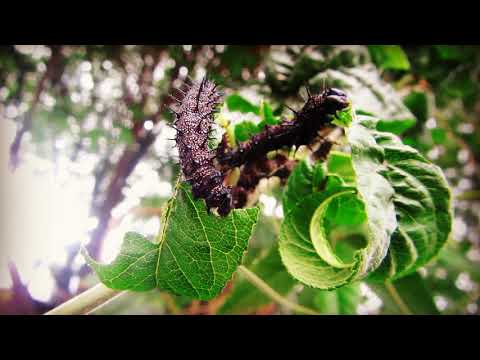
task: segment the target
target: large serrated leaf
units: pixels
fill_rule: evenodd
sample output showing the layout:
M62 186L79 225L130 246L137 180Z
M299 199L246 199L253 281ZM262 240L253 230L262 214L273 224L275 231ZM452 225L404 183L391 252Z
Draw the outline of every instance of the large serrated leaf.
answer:
M360 187L357 195L355 188L347 186L336 176L328 176L325 188L320 192L315 192L302 198L287 215L281 229L279 245L280 253L284 264L292 276L309 286L321 289L333 289L365 276L380 264L387 252L389 239L396 225L389 185L380 175L373 173L369 183ZM365 203L364 209L367 220L367 228L366 233L367 245L354 251L353 261L347 262L337 256L326 235L324 222L327 217L329 206L334 203L338 208L340 212L350 206L350 200L359 198ZM341 203L336 203L337 199L348 200Z
M452 209L451 196L447 182L440 168L427 160L415 149L402 143L400 139L391 133L380 132L375 129L375 121L368 117L359 117L357 127L362 127L372 141L383 149L384 157L382 174L393 187L394 191L393 201L399 225L392 237L388 254L379 270L372 275L372 279L398 278L411 273L432 259L439 251L446 242L451 230ZM354 164L362 160L353 155Z
M373 114L381 119L380 124L384 131L389 131L399 134L416 124L415 117L402 102L402 98L389 83L383 80L379 71L373 63L370 54L374 54L375 61L383 68L396 69L406 69L410 66L408 60L400 47L393 45L383 45L372 47L353 45L335 46L323 45L321 46L291 46L285 49L272 50L270 59L267 63L267 81L275 92L290 94L296 93L301 86L308 82L313 89L320 91L325 85L337 87L347 92L355 107L365 113Z
M344 182L350 185L355 185L355 174L354 172L350 154L337 151L331 151L327 161L327 165L328 173L337 175L342 178Z
M282 201L283 208L285 215L294 208L296 204L306 196L311 194L319 190L325 180L325 171L322 164L318 164L313 165L307 160L302 160L294 169L291 174L283 194Z
M347 139L351 149L351 160L357 193L352 188L348 189L343 181L332 177L333 171L328 174L326 188L317 194L311 187L312 170L303 165L287 187L287 193L299 194L293 203L292 210L287 213L280 236L280 251L284 264L292 275L307 285L322 289L334 288L368 276L371 281L395 280L411 273L432 259L446 242L451 229L452 213L449 188L440 168L429 162L414 149L405 145L394 134L377 131L378 119L360 115L346 132ZM352 225L362 218L358 198L363 203L367 229L366 235L367 243L364 248L355 250L353 258L347 259L332 245L328 229L339 212L345 219L336 220L336 225L350 221Z
M353 125L351 129L347 129L353 154L358 161L353 164L356 177L356 189L347 185L337 176L328 176L325 188L318 192L308 186L311 182L312 171L304 165L298 172L298 180L294 177L289 182L286 193L301 194L292 209L287 214L280 233L280 252L284 263L290 273L301 282L313 287L323 289L333 289L366 276L379 267L387 253L391 236L397 226L393 203L393 188L382 175L383 150L369 136L365 129ZM351 222L354 218L365 219L365 229L366 245L354 250L350 259L346 260L340 256L332 245L327 232L328 222L332 217L331 206L336 207L336 212L343 213L345 219ZM300 181L303 172L306 180ZM364 203L361 207L355 206Z
M221 218L208 213L203 200L193 200L189 184L178 184L175 193L166 206L162 218L162 228L158 244L153 244L140 235L131 233L127 234L120 253L110 265L99 264L87 256L87 260L105 285L115 289L143 291L152 289L156 286L176 294L206 300L213 298L221 291L240 263L258 217L258 208L234 210L227 217Z
M258 217L258 208L242 209L233 210L226 218L219 218L208 213L203 200L194 200L190 191L186 185L181 185L171 204L164 220L163 232L160 242L160 254L156 273L158 287L180 294L206 300L214 297L221 291L240 263Z
M88 263L97 274L101 281L108 287L118 290L145 291L156 288L156 282L155 273L158 256L158 245L154 244L139 234L133 232L129 232L125 234L122 246L119 254L111 264L107 265L103 265L96 262L87 254L85 249L82 251Z

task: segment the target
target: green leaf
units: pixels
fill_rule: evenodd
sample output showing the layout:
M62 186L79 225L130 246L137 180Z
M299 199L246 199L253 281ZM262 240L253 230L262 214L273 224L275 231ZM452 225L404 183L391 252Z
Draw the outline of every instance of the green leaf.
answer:
M310 187L308 168L300 168L296 178L292 177L298 185L286 190L296 194L292 189L300 188L299 196L292 201L286 196L284 201L291 210L287 214L280 233L280 251L284 264L293 276L307 285L322 289L335 288L368 276L372 280L396 279L411 273L432 259L443 246L450 232L452 215L449 189L441 170L421 156L417 150L403 144L394 134L376 131L378 120L360 115L353 125L345 131L352 153L352 163L356 181L356 189L348 186L339 178L328 176L325 189L316 193ZM365 219L365 231L359 225ZM353 229L352 233L347 232L349 227Z
M384 69L397 70L410 70L410 64L407 56L400 46L396 45L369 45L368 48L373 60L377 66Z
M229 96L228 96L226 100L226 102L227 106L230 111L237 111L243 113L253 113L259 115L260 115L260 107L255 105L251 103L243 97L237 94L233 94Z
M355 189L347 186L338 177L329 176L324 190L304 197L286 216L281 228L279 245L283 263L294 277L308 286L323 289L333 289L365 276L379 265L386 253L390 236L396 225L395 216L390 198L391 194L388 183L378 174L372 173L372 177L368 183L361 184L359 193L355 195ZM353 250L352 262L346 262L341 254L336 252L338 248L334 249L328 238L326 221L330 205L335 204L340 212L346 210L358 195L365 204L365 215L367 219L367 231L363 234L367 237L366 246ZM335 201L339 199L343 200L340 204ZM338 245L346 244L339 240Z
M160 244L160 256L156 274L158 286L163 289L169 290L177 294L189 296L204 300L213 298L221 291L240 263L258 217L258 208L238 209L231 212L227 217L221 218L208 214L204 201L200 199L194 200L188 185L180 185L177 193L166 212Z
M396 134L401 134L412 127L416 124L416 120L413 118L409 118L411 119L400 119L392 121L387 121L383 120L379 121L378 128L379 130L389 132Z
M347 186L339 177L328 176L326 187L321 191L301 198L286 216L280 232L280 251L284 264L294 277L309 286L322 289L332 289L364 277L377 268L386 256L391 236L397 225L393 204L393 188L381 174L384 153L367 130L355 123L346 131L352 151L353 167L356 175L357 189ZM355 218L365 220L364 229L352 238L364 237L366 244L354 247L346 241L337 242L340 247L332 245L329 229L347 224ZM352 236L348 232L343 235L348 239ZM307 193L307 187L303 185L303 194ZM344 215L340 217L333 217L335 213Z
M253 262L249 269L265 281L269 286L277 291L280 295L285 295L292 289L296 282L288 273L282 263L280 257L278 250L278 246L274 245L269 249L265 255ZM231 314L248 313L253 311L261 306L271 303L271 299L265 295L245 279L242 278L237 280L231 293L226 301L219 310L218 314Z
M428 161L415 149L402 143L398 137L390 133L375 131L375 121L368 117L360 117L358 122L348 136L350 144L363 142L365 152L375 149L383 154L381 175L392 185L394 192L392 196L398 223L398 227L392 237L387 256L379 269L372 275L372 279L382 280L386 278L396 279L411 273L432 259L439 251L445 243L451 231L452 213L451 196L447 182L440 168ZM355 168L361 165L372 161L353 150L352 160ZM368 165L362 174L356 169L357 179L363 178L368 182ZM361 133L361 140L357 135Z
M411 93L407 95L404 99L404 103L410 110L415 116L419 122L423 124L427 121L428 115L428 102L427 95L423 92L416 91L412 91Z
M262 101L261 108L260 106L260 111L262 119L262 122L269 125L275 125L279 123L279 119L278 119L273 115L273 111L270 105L267 101Z
M365 219L365 210L362 203L355 195L352 190L343 191L331 196L320 204L313 214L310 223L310 234L311 240L318 255L331 266L338 268L345 268L354 266L353 259L346 259L335 251L331 240L329 240L328 229L330 229L344 225L355 225L362 224Z
M368 282L368 285L373 289L376 294L380 296L383 302L383 314L399 314L403 312L398 303L399 299L410 313L418 315L438 315L439 313L434 303L433 298L424 281L418 273L414 273L392 283L394 294L383 284Z
M334 174L340 176L345 183L351 185L355 185L355 175L350 154L345 153L337 151L331 151L328 158L327 163L328 174Z
M330 86L334 86L346 91L355 109L365 113L373 114L380 119L379 123L379 127L383 131L388 131L396 134L400 134L415 125L416 121L415 117L403 103L402 99L391 85L382 79L377 69L372 65L366 65L353 68L343 68L336 70L330 69L319 74L310 81L313 86L321 87L325 82Z
M234 210L227 217L221 218L208 213L203 200L194 200L188 184L178 184L174 195L165 207L162 218L162 226L158 244L150 243L139 234L127 234L121 251L117 258L109 265L98 264L87 256L87 260L105 285L115 289L144 291L149 290L156 286L178 295L183 295L203 300L211 299L221 291L240 263L258 217L258 208Z
M318 191L323 182L326 180L325 175L325 171L322 164L318 163L313 165L307 160L302 160L294 169L288 179L282 198L282 202L284 213L286 214L295 207L296 204L306 196Z
M249 139L254 135L260 133L264 129L266 125L275 125L280 122L280 118L273 115L273 111L271 107L268 102L262 101L262 105L258 108L258 112L262 120L257 124L251 121L246 120L241 122L234 125L234 129L235 139L238 142L245 141Z
M239 142L248 140L250 137L260 132L258 126L254 123L250 121L243 121L240 123L235 125L234 129L235 139L235 140Z
M88 263L97 274L104 285L110 288L117 290L146 291L156 288L155 270L158 258L158 245L152 243L138 233L130 232L125 234L123 243L119 254L115 260L109 265L103 265L96 262L88 255L85 249L81 250Z
M348 106L348 107L342 110L338 111L337 112L333 117L332 123L338 126L343 127L349 127L351 124L355 115L354 111L351 105Z
M321 290L307 287L302 290L298 297L298 302L303 306L317 310L319 313L327 315L351 315L356 314L357 307L360 303L361 297L359 290L359 283L355 283L353 284L347 285L335 290L330 291L326 290Z

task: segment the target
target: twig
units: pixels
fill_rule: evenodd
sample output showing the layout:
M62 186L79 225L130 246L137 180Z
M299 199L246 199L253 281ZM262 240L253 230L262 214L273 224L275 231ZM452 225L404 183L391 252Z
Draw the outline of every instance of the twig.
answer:
M108 288L102 284L98 284L50 311L44 315L85 315L89 314L110 302L112 300L126 293L126 291L118 291Z
M116 298L128 292L113 290L100 283L99 284L46 313L45 315L88 315L102 307L115 298ZM243 266L239 266L238 271L253 285L263 293L277 303L298 313L312 315L319 315L319 313L298 304L296 304L286 299L279 294L255 274ZM172 304L167 302L167 305L174 314L179 312L172 308Z
M320 315L319 313L313 310L292 302L286 299L273 289L259 277L241 264L238 268L239 273L243 276L255 287L271 299L277 303L298 313L310 315Z

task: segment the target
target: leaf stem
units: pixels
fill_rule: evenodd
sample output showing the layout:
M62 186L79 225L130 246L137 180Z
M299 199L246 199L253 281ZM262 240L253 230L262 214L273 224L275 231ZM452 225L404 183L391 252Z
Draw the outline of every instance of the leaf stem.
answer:
M44 315L85 315L90 314L115 298L127 292L125 291L119 291L113 290L100 283L77 296L71 299L48 312Z
M286 307L298 313L312 315L320 315L319 313L313 310L292 302L286 299L273 289L265 282L255 274L247 268L242 265L238 266L238 270L246 279L248 281L259 290L271 299L277 303Z
M387 281L386 283L385 281L385 286L388 292L396 304L399 308L402 314L407 315L413 315L413 314L401 297L395 287L392 283Z

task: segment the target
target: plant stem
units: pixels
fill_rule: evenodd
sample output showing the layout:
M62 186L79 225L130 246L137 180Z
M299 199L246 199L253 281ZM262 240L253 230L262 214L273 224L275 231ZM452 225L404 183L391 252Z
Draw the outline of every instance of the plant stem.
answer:
M113 299L127 292L125 291L119 291L113 290L100 283L77 296L62 304L48 312L44 315L85 315L89 314L103 306Z
M73 298L61 305L46 313L45 315L83 315L90 314L101 307L105 305L113 299L126 293L126 291L118 291L108 288L102 284L98 284L92 288ZM243 266L239 266L238 270L250 283L275 302L298 313L312 315L321 315L313 310L292 302L283 297L255 274Z
M414 315L405 303L397 291L394 285L390 282L385 282L385 286L390 295L396 304L399 308L402 314L407 315Z
M292 302L286 299L273 289L259 277L248 269L242 265L238 266L238 270L246 279L248 281L255 287L275 302L288 308L299 313L311 315L321 315L313 310Z

